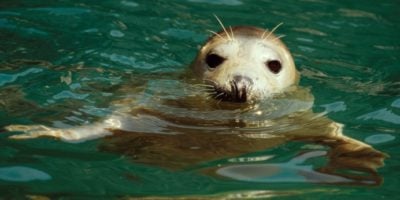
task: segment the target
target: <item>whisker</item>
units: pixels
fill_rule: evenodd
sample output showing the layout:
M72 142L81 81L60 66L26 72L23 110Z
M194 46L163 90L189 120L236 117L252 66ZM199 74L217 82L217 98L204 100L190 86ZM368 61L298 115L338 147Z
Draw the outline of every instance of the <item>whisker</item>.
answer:
M203 85L203 87L210 88L214 88L214 86L212 85Z
M214 88L214 86L213 85L205 84L197 84L192 86L194 87L192 88L202 88L200 89L204 88L211 89L209 88Z
M203 89L196 89L197 91L209 93L216 91L212 88L203 88L205 89L201 88Z
M270 30L266 29L265 30L261 36L261 39L264 39L265 34Z
M214 14L214 16L219 23L220 25L223 29L227 36L229 40L232 40L231 36L230 36L222 22L218 17L218 16Z
M214 87L213 85L217 85L216 81L209 79L205 79L204 81L204 85L210 85Z
M271 41L275 41L280 39L284 37L286 37L286 35L281 35L279 36L278 36Z
M208 84L193 84L193 86L199 86L204 87L202 86L210 87L214 87L212 85Z
M212 95L214 95L218 93L213 90L205 90L200 92L206 93Z
M217 99L223 95L226 94L222 92L214 96L215 99Z
M226 40L226 38L225 38L218 33L214 31L210 30L206 30L211 33L212 33L212 34L217 36L222 39Z
M205 89L213 89L216 87L212 86L207 86L203 85L205 86L198 86L198 88Z
M234 38L234 33L232 27L233 26L229 26L231 34L232 40L236 40Z
M198 88L200 89L195 89L202 92L213 92L216 90L213 88Z
M268 34L265 38L262 39L268 39L268 37L274 33L277 29L278 28L282 25L283 25L283 22L280 23L273 28Z

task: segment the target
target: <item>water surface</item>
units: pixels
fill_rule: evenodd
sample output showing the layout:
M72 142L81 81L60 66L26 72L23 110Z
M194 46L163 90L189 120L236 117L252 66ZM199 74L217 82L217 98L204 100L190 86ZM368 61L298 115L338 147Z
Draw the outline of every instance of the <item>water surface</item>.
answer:
M143 111L138 120L149 133L130 137L118 132L115 137L78 143L68 143L51 138L15 141L7 138L16 133L2 131L0 135L0 193L3 198L26 198L30 196L99 198L172 196L230 198L250 197L294 199L319 199L335 197L342 199L366 199L397 198L399 158L400 106L400 34L400 6L397 1L311 1L248 1L244 0L226 1L191 0L183 1L138 1L122 0L97 2L83 1L2 1L0 5L0 127L12 124L40 124L58 127L76 126L101 120L115 110L115 102L124 99L136 99L129 105L150 107L164 114ZM193 95L194 86L180 78L196 54L198 48L210 34L207 30L220 30L219 26L212 14L218 15L226 25L252 25L269 28L283 22L277 33L287 35L283 39L293 54L297 66L302 75L300 85L314 95L314 103L283 97L258 108L220 106L201 98L197 105L176 104L174 100ZM373 148L390 156L376 172L368 172L351 167L332 175L328 173L330 146L304 141L283 142L277 137L268 137L298 125L299 121L286 120L273 124L282 112L273 112L282 105L312 106L312 111L344 125L344 133L351 138L370 144ZM254 134L263 133L266 138L255 140L242 140L234 137L237 133ZM191 133L191 137L175 137L177 133ZM295 107L284 115L285 117L302 107ZM159 105L159 99L171 101ZM185 119L195 118L196 125ZM306 119L307 115L299 115L297 119Z

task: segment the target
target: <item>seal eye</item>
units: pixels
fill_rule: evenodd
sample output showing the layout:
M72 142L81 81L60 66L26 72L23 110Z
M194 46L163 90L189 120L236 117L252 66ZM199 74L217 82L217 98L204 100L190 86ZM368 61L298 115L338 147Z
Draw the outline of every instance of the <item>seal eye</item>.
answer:
M268 61L267 60L266 65L269 69L269 70L275 74L279 73L281 71L282 67L281 63L279 62L281 61L275 60L270 60L272 61Z
M208 54L205 61L206 61L207 65L211 68L215 68L224 62L225 58L222 57L216 54L215 54L211 53L213 54Z

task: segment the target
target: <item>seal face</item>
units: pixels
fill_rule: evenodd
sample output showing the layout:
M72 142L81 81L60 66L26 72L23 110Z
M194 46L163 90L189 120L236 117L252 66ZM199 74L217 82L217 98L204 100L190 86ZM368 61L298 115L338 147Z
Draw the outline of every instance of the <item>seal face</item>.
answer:
M260 28L247 26L232 27L228 32L224 27L224 31L218 33L214 33L202 47L192 65L195 74L210 88L210 95L216 99L225 101L242 102L249 102L266 98L285 91L288 88L298 82L298 75L291 54L281 40L272 33Z

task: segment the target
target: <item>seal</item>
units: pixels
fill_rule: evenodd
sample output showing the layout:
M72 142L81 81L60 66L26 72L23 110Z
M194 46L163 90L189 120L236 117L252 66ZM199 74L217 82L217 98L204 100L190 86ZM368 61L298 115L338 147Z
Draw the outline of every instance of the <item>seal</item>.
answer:
M310 92L303 92L298 84L300 76L295 66L291 53L279 37L274 34L279 25L270 31L250 26L237 26L226 29L217 17L223 30L219 32L209 31L213 34L200 49L190 67L192 73L201 82L202 92L216 100L198 102L198 96L189 96L189 102L174 97L171 101L161 101L155 96L155 106L147 105L141 107L123 100L116 104L122 105L123 109L117 110L101 121L74 127L56 128L39 125L11 125L4 128L9 131L23 132L10 137L14 139L24 139L45 136L55 137L68 142L80 142L106 136L104 149L126 155L138 162L173 168L181 168L207 161L236 156L267 149L289 141L305 141L328 146L330 150L326 153L330 161L325 168L327 174L335 174L337 169L360 169L371 174L373 180L378 179L375 175L376 169L382 166L385 154L362 142L344 135L342 124L333 121L321 114L312 113L312 102L300 110L297 105L290 105L278 98L284 93L301 94L312 96ZM277 114L261 115L265 110L256 110L257 106L246 106L259 103L277 101L281 103L281 109L287 109ZM233 109L222 109L218 106L209 108L203 105L212 102L234 104ZM155 88L163 90L173 90L170 88L162 88L163 81L153 88L148 81L143 88L150 91ZM222 174L232 174L231 168L224 170ZM262 119L256 121L253 112ZM191 90L189 88L179 89L173 91ZM326 152L316 152L317 157ZM237 105L247 108L241 111ZM160 110L166 107L171 110ZM244 118L247 113L250 118ZM155 92L148 92L146 96ZM333 178L335 180L345 180Z
M292 56L285 44L276 36L273 33L279 25L270 32L260 28L248 26L237 26L229 29L229 31L221 24L223 31L216 33L203 45L191 66L195 75L201 79L209 86L211 94L215 99L219 99L225 101L241 102L254 101L266 98L285 91L292 86L297 85L299 78L299 74L296 69Z

